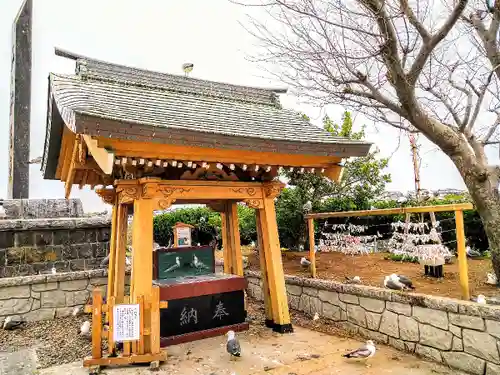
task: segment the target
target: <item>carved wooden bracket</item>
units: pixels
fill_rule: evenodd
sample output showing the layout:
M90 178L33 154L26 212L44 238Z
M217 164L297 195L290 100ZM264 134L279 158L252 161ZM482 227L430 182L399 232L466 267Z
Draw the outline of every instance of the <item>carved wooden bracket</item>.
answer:
M243 201L247 206L247 207L255 209L262 209L263 207L263 200L261 199L247 199Z
M286 185L280 182L273 182L271 183L264 183L263 186L264 194L266 198L271 198L273 199L277 197L281 192L281 191L285 186Z
M95 190L98 196L102 199L104 203L114 205L116 196L116 192L114 188L101 188Z

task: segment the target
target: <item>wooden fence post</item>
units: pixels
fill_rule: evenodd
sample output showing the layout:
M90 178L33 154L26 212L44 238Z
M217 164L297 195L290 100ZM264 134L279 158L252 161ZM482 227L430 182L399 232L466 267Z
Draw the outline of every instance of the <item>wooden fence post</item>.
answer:
M469 300L470 296L468 276L468 268L466 251L465 244L465 235L464 230L463 211L461 210L455 211L456 234L457 250L458 254L459 270L459 275L462 294L462 298L465 300Z
M314 219L308 217L307 222L308 220L309 238L309 256L311 264L310 267L311 274L312 278L316 278L316 260L315 256L314 235Z

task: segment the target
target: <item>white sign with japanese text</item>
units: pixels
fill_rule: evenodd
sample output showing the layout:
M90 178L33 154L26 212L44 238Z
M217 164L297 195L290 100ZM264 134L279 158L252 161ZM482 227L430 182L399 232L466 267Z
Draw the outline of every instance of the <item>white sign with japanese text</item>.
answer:
M123 304L114 306L113 311L113 338L115 342L135 341L140 339L140 311L139 304Z

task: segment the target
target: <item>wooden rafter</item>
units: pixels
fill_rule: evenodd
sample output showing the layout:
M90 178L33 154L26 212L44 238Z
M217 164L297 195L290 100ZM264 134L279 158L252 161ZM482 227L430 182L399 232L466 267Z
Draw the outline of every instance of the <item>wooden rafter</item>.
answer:
M92 156L103 172L107 175L111 175L113 170L113 166L115 158L114 157L114 153L109 151L104 148L98 146L98 142L87 135L82 135L85 142L89 152Z

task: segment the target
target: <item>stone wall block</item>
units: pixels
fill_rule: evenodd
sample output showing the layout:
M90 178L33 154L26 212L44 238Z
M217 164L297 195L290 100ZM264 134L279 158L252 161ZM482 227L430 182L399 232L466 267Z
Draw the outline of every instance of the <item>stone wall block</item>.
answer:
M348 321L352 322L356 324L361 327L365 328L367 327L366 318L366 313L364 309L360 306L356 305L347 304L346 309Z
M304 293L310 296L317 297L318 295L318 289L316 289L308 287L303 287L303 293Z
M399 326L400 338L403 340L414 342L418 342L420 337L419 332L418 322L411 318L403 315L399 315L398 318L399 322Z
M34 292L41 292L55 290L59 287L58 286L57 280L56 282L52 282L36 284L32 284L31 286L31 290Z
M486 366L486 370L485 375L496 375L500 374L500 366L495 365L491 363L487 363Z
M442 350L450 350L452 346L452 340L453 336L450 332L440 329L434 327L430 325L424 324L419 324L420 343L427 346Z
M52 245L53 243L53 232L49 230L44 230L46 231L38 231L34 232L34 243L37 247L44 246Z
M51 308L62 307L66 307L66 294L64 291L60 290L52 290L54 291L49 291L41 292L41 307L45 308L47 307Z
M486 362L483 360L468 354L461 352L442 352L444 363L453 368L468 372L469 373L477 375L483 375L485 372L485 366Z
M449 326L449 331L453 333L452 334L460 338L462 338L462 329L459 327L455 326L451 324Z
M312 303L312 298L311 296L304 293L304 294L301 295L299 302L299 309L297 310L304 312L304 313L309 315L314 314Z
M300 286L287 284L286 287L287 292L292 295L299 296L302 294L302 287Z
M7 300L13 298L29 298L31 295L30 285L23 285L19 286L13 286L4 288L0 288L0 300Z
M412 310L410 305L396 302L388 302L390 301L386 302L386 306L387 310L394 312L401 315L410 316L412 315Z
M455 351L463 351L463 346L462 339L459 338L455 336L453 337L452 346L452 350Z
M56 309L54 308L39 308L41 309L34 310L29 312L25 314L23 314L23 318L27 321L29 322L33 321L48 320L54 319L56 315Z
M387 344L389 339L387 335L380 333L376 331L369 330L361 327L358 327L358 333L362 336L368 339L370 339L380 344Z
M423 345L417 344L415 350L415 354L426 359L441 363L443 360L442 356L440 351L432 347L425 346Z
M404 340L395 339L391 337L389 337L388 344L393 347L401 351L407 352L409 353L413 353L415 352L416 344L414 343L408 342L402 341Z
M329 319L334 321L338 321L341 320L341 310L339 307L326 302L322 302L322 309L321 316Z
M14 248L10 248L6 249L5 256L5 265L12 266L14 266L25 263L25 252L24 247L12 247Z
M288 303L291 309L295 310L299 310L300 302L300 297L295 295L288 295Z
M35 246L34 237L34 232L32 231L20 231L15 233L15 247Z
M399 338L399 334L398 317L395 313L389 311L385 311L382 315L382 317L379 331L382 333L387 334L387 335L395 338Z
M384 311L385 307L385 301L378 300L372 298L360 297L359 300L360 306L361 306L366 310L372 312L378 313L382 313Z
M346 303L358 305L359 303L359 297L355 295L340 293L339 296L340 301Z
M89 283L89 279L78 279L80 280L61 281L59 284L59 289L63 290L64 291L69 291L86 290L87 287Z
M345 331L350 334L356 335L359 331L359 327L356 325L350 322L344 321L342 321L338 323L339 327Z
M319 290L318 295L318 296L321 300L321 301L330 303L339 307L344 310L346 309L345 303L340 300L338 292L327 291L323 290Z
M468 353L486 360L492 362L496 364L500 364L500 359L497 344L497 340L492 336L487 333L474 331L467 329L463 329L463 341L464 351Z
M450 323L460 327L483 331L485 328L485 324L482 318L478 317L470 316L461 314L449 313L449 319Z
M500 321L486 320L486 331L491 335L497 338L498 339L500 339Z
M368 329L378 331L379 329L382 315L377 313L370 312L366 312L366 317L367 327Z
M448 330L448 316L446 312L437 310L433 310L428 308L424 308L417 306L413 306L413 315L414 319L421 323L428 324L438 328Z
M0 232L0 249L4 249L12 247L14 247L14 232L12 231L4 231Z

